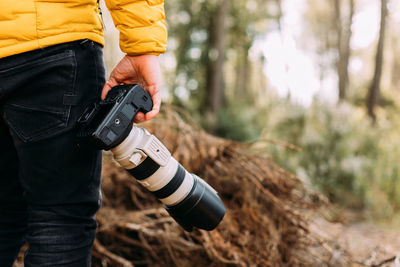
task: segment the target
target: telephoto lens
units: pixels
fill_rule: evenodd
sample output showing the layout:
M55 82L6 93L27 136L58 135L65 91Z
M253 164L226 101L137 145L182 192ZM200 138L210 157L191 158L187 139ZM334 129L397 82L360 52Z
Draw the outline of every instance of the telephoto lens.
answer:
M111 150L115 160L131 174L140 184L146 188L161 201L168 212L186 231L192 231L194 227L205 230L212 230L219 225L226 212L225 206L215 190L201 178L189 172L173 158L167 148L153 135L143 128L138 127L132 124L133 119L139 110L145 113L152 109L151 98L145 90L138 85L122 85L112 88L105 100L89 106L80 119L81 128L78 135L78 145L88 145L107 150Z
M216 191L203 180L197 176L188 172L171 156L169 151L165 147L155 136L150 134L147 130L133 126L127 138L119 145L111 150L116 161L122 166L142 185L154 194L159 200L165 204L165 208L169 213L185 230L190 231L194 227L206 230L212 230L219 224L225 213L225 208Z

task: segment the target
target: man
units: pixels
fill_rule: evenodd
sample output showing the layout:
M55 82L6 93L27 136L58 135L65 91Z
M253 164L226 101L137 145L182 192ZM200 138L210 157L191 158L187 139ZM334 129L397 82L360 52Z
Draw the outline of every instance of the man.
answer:
M0 120L0 140L2 151L0 155L0 266L12 266L22 244L27 241L29 247L24 259L25 266L90 266L90 253L95 235L96 223L94 216L101 203L100 186L101 152L77 147L75 143L76 124L85 107L90 103L104 98L111 87L123 83L140 83L150 94L154 102L154 109L145 115L141 113L135 118L136 122L148 120L157 115L160 105L160 89L161 76L157 56L165 51L167 34L164 17L163 0L105 0L120 34L120 47L127 54L113 70L108 81L104 80L104 67L101 47L104 42L102 34L102 24L96 0L1 0L0 5L0 106L2 116Z

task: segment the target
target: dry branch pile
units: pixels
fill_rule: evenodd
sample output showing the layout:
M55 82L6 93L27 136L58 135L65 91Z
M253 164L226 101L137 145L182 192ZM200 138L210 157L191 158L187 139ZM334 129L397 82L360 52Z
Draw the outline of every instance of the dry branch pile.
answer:
M223 221L216 230L209 232L196 230L191 233L185 233L168 215L157 200L111 160L110 154L105 154L105 161L103 165L103 206L98 215L99 229L93 252L93 266L323 266L332 259L333 250L309 230L308 224L303 212L314 208L320 202L318 196L308 193L297 178L281 169L270 160L250 153L248 146L220 139L209 135L191 126L170 108L164 107L164 113L146 127L162 141L184 167L202 177L218 191L227 208L227 213Z

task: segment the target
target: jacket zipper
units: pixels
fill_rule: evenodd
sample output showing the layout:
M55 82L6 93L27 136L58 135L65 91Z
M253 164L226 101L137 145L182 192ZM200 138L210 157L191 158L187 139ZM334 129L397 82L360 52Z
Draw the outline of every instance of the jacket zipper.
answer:
M100 0L97 0L97 5L99 14L101 19L102 27L103 30L107 30L106 29L103 17L102 11L100 5Z

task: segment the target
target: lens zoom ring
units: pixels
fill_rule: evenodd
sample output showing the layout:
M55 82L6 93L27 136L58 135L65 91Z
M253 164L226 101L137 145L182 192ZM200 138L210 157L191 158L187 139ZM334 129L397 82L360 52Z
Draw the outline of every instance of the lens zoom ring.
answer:
M181 185L183 182L185 178L186 173L184 168L183 168L179 163L177 171L174 176L169 183L160 189L156 191L152 192L158 199L162 199L167 197L174 193Z
M147 157L141 164L134 168L129 170L127 170L135 179L139 180L143 180L149 177L155 173L160 167L160 165L159 165L149 157Z

